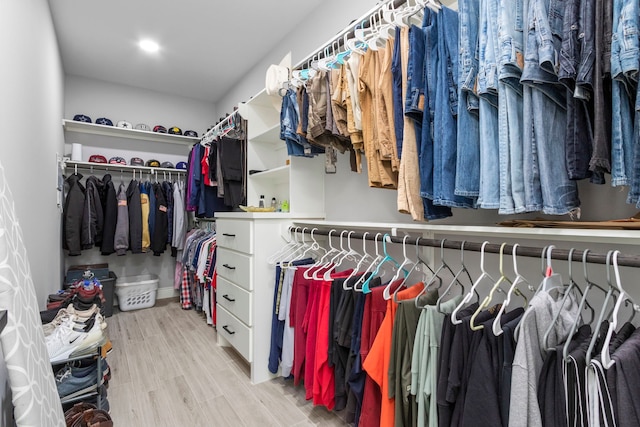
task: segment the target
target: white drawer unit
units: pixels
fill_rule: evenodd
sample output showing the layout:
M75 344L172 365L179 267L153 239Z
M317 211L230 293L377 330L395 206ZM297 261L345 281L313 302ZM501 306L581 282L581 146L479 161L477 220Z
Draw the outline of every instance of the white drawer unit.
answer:
M239 319L248 326L252 326L252 306L251 293L230 282L222 277L218 277L216 294L217 296L217 303Z
M217 271L218 275L223 277L243 288L247 290L252 290L251 277L251 265L253 260L251 255L241 253L223 248L218 248L216 257Z
M221 221L216 223L217 237L217 246L231 249L248 254L253 254L253 225L251 221L237 220L229 220Z
M252 342L251 337L251 329L218 304L217 318L216 323L218 336L221 336L231 344L247 361L252 362L253 355L251 351Z
M275 376L268 371L268 361L270 348L275 274L275 267L267 262L268 258L285 244L282 236L288 236L287 229L294 219L303 217L290 214L258 213L216 213L216 225L218 244L216 259L216 268L218 275L216 298L218 311L216 324L218 345L231 346L251 365L251 381L255 384L266 381Z

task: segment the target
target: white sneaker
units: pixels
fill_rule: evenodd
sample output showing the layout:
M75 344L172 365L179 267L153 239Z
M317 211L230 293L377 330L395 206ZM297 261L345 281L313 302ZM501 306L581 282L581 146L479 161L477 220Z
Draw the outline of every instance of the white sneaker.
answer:
M76 350L88 337L88 333L75 331L73 328L74 323L72 319L69 318L62 323L59 327L55 329L54 333L45 339L50 361L52 363L63 361L69 358L72 352Z
M94 304L90 309L81 311L74 308L73 304L69 304L69 306L60 310L52 322L43 325L45 337L49 336L54 333L55 329L61 325L67 319L72 318L77 323L82 324L92 317L94 314L99 313L99 308ZM104 324L101 328L106 329L106 323L102 317L101 320Z
M91 329L87 332L83 332L86 336L86 338L80 342L78 344L72 351L69 357L73 357L85 354L95 349L104 343L105 339L103 332L102 324L105 322L101 321L102 316L98 314L95 316L100 316L100 318L96 318L94 323Z

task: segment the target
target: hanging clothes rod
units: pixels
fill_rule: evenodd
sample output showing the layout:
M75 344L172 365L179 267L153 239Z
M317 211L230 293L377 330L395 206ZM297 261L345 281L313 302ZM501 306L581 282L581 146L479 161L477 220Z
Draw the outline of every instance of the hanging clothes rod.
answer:
M354 32L356 28L368 28L370 18L384 8L391 4L394 9L398 8L407 2L407 0L387 0L371 9L359 18L355 20L348 26L337 34L331 39L315 50L296 65L292 69L299 69L308 64L316 57L325 52L329 48L338 43L337 46L340 47L345 37L348 38L354 37Z
M408 238L388 235L387 240L394 243L402 243L414 245L417 243L420 246L453 249L461 249L463 241L447 239L435 239L410 237ZM545 248L529 246L525 246L517 245L516 255L526 257L541 258ZM640 255L624 254L618 255L618 266L640 267ZM607 254L588 251L586 262L597 264L606 264ZM351 239L364 239L374 241L376 234L380 233L379 229L378 231L370 231L367 233L358 231L350 234ZM551 252L551 258L564 261L568 261L569 250L554 248ZM478 242L464 241L464 251L480 252L483 242ZM313 229L314 236L319 235L328 236L331 230L325 228L321 229L312 227L305 227L304 234L310 234ZM501 244L496 244L490 243L485 246L484 252L500 254ZM572 261L582 261L584 250L574 250L572 257ZM302 233L303 227L298 226L290 226L289 231L296 233ZM512 254L513 250L513 245L506 245L504 248L504 254ZM331 236L339 236L341 231L334 229Z
M227 124L239 114L239 110L234 110L234 111L217 124L202 136L200 143L201 145L209 143L218 136L218 132Z

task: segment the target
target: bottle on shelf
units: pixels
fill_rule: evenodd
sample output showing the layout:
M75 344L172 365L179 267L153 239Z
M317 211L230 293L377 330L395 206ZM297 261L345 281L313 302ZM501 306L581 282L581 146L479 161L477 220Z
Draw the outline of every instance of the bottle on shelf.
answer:
M289 202L287 200L283 200L281 203L281 212L289 212Z
M277 205L277 202L275 197L272 197L271 202L271 208L275 209L273 210L276 211L278 207Z
M265 207L264 198L265 196L264 195L260 195L259 206L260 208L264 208Z

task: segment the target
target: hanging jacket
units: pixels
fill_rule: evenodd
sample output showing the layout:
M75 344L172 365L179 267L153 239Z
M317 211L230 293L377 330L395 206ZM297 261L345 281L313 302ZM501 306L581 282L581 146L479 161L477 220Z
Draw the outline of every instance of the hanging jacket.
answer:
M133 254L142 253L142 212L140 195L139 184L137 180L133 179L129 184L127 191L127 197L129 220L129 248Z
M114 185L110 174L104 174L102 181L102 204L104 212L104 222L101 247L101 255L109 255L115 252L114 240L116 229L118 213L118 202Z
M103 215L103 210L100 195L100 190L102 183L94 176L89 176L86 181L86 186L83 215L81 234L82 246L83 249L90 249L94 246L99 246L102 240L103 224L104 220Z
M170 246L172 240L173 232L173 211L174 207L173 192L173 186L171 182L165 181L162 184L161 183L167 205L167 218L168 222L167 235L167 242Z
M168 218L167 219L168 208L163 189L161 184L157 183L152 185L152 191L155 196L156 203L155 206L155 222L153 232L151 236L151 247L154 256L160 256L165 251L167 242Z
M184 197L185 189L184 181L177 181L174 185L173 195L174 201L174 206L173 233L171 245L172 245L172 254L184 248L184 243L186 232L185 209Z
M125 185L121 184L118 191L117 198L117 219L114 238L114 248L118 256L125 255L129 245L129 213L127 199L127 191Z
M152 182L146 182L145 184L147 191L149 195L149 204L150 202L149 210L149 214L148 223L150 236L152 236L154 232L156 211L156 198L154 188Z
M63 248L69 251L68 255L73 256L80 255L82 247L81 242L81 231L84 207L85 187L79 182L82 178L82 174L75 174L70 176L66 179L67 191L63 212Z
M142 251L145 252L149 251L151 244L151 240L149 228L149 219L150 209L149 190L148 183L140 183L141 201L142 223Z

